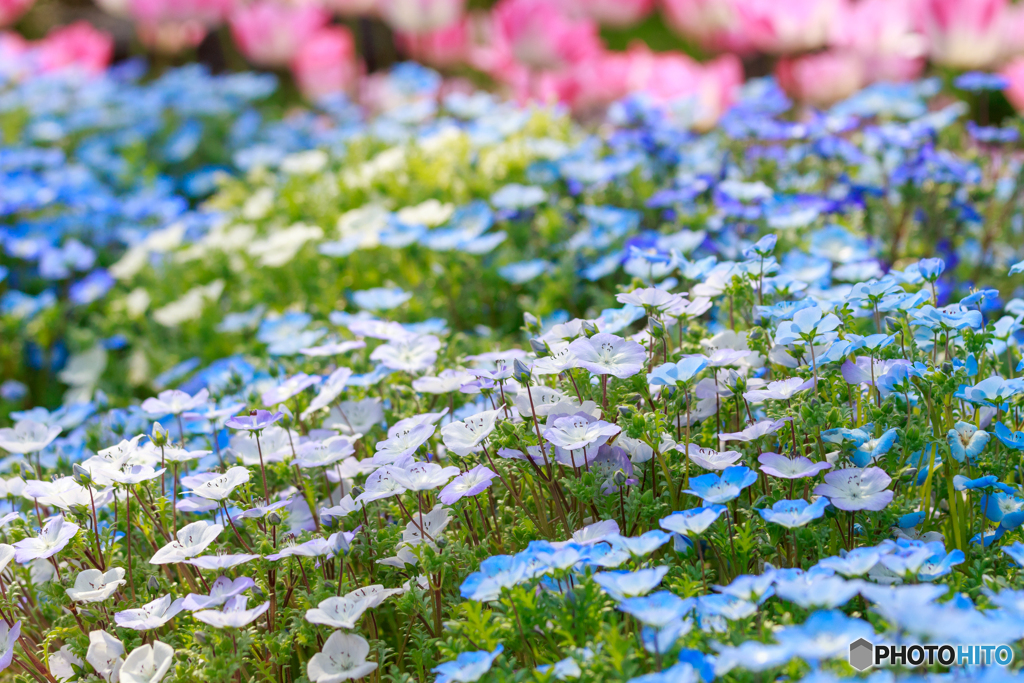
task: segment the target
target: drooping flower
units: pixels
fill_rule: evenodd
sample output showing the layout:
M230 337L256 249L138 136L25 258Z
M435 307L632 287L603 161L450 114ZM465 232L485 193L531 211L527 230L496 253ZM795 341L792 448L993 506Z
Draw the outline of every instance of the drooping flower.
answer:
M186 525L176 532L176 540L172 541L158 550L150 560L150 564L168 564L181 562L199 555L212 544L224 529L223 525L201 520Z
M222 575L212 585L208 595L203 595L191 593L184 599L183 609L190 611L208 609L223 604L228 600L255 586L255 582L250 577L240 577L234 580Z

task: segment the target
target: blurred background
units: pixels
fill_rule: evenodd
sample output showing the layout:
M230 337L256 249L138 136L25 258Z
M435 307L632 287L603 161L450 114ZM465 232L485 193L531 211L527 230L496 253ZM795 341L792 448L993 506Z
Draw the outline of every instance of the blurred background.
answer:
M698 98L706 127L731 103L736 87L749 78L774 74L789 96L806 105L825 108L875 81L909 81L931 72L950 79L964 71L998 72L1007 83L1004 89L977 88L994 94L984 102L995 118L1024 103L1024 5L999 0L498 0L79 0L0 0L0 62L45 70L73 63L90 70L133 57L144 57L154 72L196 60L215 72L253 68L279 72L292 87L284 92L311 99L342 91L372 106L376 96L373 75L399 61L412 59L441 70L452 82L491 87L518 100L561 101L583 116L631 92L645 91L658 101Z

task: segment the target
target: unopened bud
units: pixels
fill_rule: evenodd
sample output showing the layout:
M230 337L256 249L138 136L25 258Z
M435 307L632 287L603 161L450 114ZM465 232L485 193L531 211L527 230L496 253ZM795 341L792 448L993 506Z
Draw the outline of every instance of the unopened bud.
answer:
M147 587L149 591L157 591L160 587L160 583L156 576L150 576L147 582Z
M627 475L623 470L619 469L614 472L612 476L612 482L617 486L621 486L625 483L627 479Z
M267 516L267 522L272 525L278 525L283 521L280 515L275 511L271 511Z
M582 329L587 338L593 337L594 335L598 334L599 330L595 322L591 321L582 321Z
M753 341L761 338L763 334L760 328L753 328L748 333L748 339Z
M364 493L364 488L358 485L351 488L350 494L353 498L357 498Z
M663 337L665 333L665 327L663 323L657 319L649 315L648 320L648 325L652 336L659 339Z
M531 376L531 371L518 357L513 362L513 378L518 382L525 385L529 383Z
M621 417L628 419L633 416L634 411L634 407L627 405L618 405L617 409Z
M154 422L150 439L155 446L159 447L167 445L169 441L169 436L167 430L158 422Z
M81 486L90 486L94 483L88 470L78 464L73 464L73 478L75 482Z
M436 539L436 544L439 549L444 549L448 544L448 539L443 536Z
M899 320L891 316L887 316L884 320L887 329L889 333L894 333L900 330L900 324Z
M530 338L529 343L532 351L538 357L542 357L547 356L549 352L546 343L537 338Z
M207 637L206 637L205 633L201 632L195 632L193 636L194 640L201 645L205 645L207 641Z
M541 328L539 318L528 312L524 312L523 316L525 328L532 333L539 333Z

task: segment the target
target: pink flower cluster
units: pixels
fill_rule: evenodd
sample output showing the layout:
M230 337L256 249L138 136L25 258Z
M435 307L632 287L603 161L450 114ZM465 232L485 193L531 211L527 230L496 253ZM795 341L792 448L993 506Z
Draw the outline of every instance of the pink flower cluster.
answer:
M14 32L0 31L0 73L8 77L20 78L67 68L88 74L100 73L109 65L114 51L114 42L111 36L96 29L88 22L81 21L68 25L55 28L43 39L29 42ZM4 15L3 4L0 0L0 16Z

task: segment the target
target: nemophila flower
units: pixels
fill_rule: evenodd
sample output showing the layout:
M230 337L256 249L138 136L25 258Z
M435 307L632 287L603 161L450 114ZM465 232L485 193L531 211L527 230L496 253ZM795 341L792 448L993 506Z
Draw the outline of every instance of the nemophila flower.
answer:
M631 556L638 557L645 557L655 551L671 539L671 535L662 531L655 529L636 537L620 536L609 538L612 544L618 548L626 550Z
M987 519L993 522L1002 523L1005 516L1020 513L1024 508L1024 499L1019 498L1011 492L997 491L984 494L980 499L979 504Z
M107 681L118 680L123 661L124 647L121 641L104 630L94 630L89 633L89 639L90 643L86 655L86 661L103 680Z
M689 536L699 535L705 531L714 523L727 508L723 505L711 505L704 507L696 508L674 513L660 520L660 526L669 531Z
M751 485L757 478L757 474L744 466L733 466L725 469L720 476L713 473L690 478L690 488L684 491L702 499L705 505L725 503L739 496L742 490Z
M794 655L810 662L815 663L841 656L848 652L850 643L862 638L871 640L876 634L870 624L863 620L849 617L839 610L828 610L812 613L803 624L785 627L776 631L773 635L778 642L789 649Z
M440 372L437 376L416 378L412 383L412 387L416 392L431 394L443 394L457 391L464 385L473 381L477 376L467 371L452 369L447 369Z
M578 414L573 416L559 417L553 421L553 425L544 430L543 437L560 448L571 451L587 449L593 452L610 438L622 430L619 426L600 420L596 420L585 414Z
M232 429L251 431L262 431L282 418L285 413L279 412L272 413L264 410L255 410L246 415L241 415L233 417L225 421L225 426Z
M318 606L306 611L305 618L309 623L325 625L337 629L341 628L352 629L369 606L369 601L362 599L343 597L332 597L320 602Z
M145 399L141 406L144 411L153 416L162 417L168 415L180 415L186 412L197 410L206 405L209 400L209 391L203 388L193 396L185 392L177 390L168 390L159 393L157 397Z
M750 442L776 432L790 420L782 419L780 420L763 420L749 425L741 431L737 432L724 433L719 433L719 441L724 442L735 441Z
M541 665L537 667L537 671L542 674L550 673L556 680L562 681L579 678L582 674L582 670L577 662L571 657L567 657L553 664Z
M751 403L759 403L769 400L788 400L797 394L813 387L815 383L813 379L804 380L799 377L794 377L769 383L764 389L754 389L744 392L743 397Z
M243 595L237 595L228 599L221 610L206 609L194 612L192 616L196 619L216 628L242 628L250 624L269 609L270 603L265 602L258 606L250 609L246 609L248 597Z
M227 499L238 486L250 480L251 473L246 467L231 467L223 474L206 480L189 488L194 494L210 500L221 502Z
M742 601L757 604L762 603L774 594L773 582L777 579L774 571L766 570L764 574L758 575L740 575L726 586L714 585L714 590Z
M176 532L176 540L172 541L157 551L150 560L150 564L165 564L181 562L199 555L208 548L224 529L223 525L201 520L188 524Z
M423 335L404 338L390 341L376 348L370 355L370 359L379 362L389 369L417 374L425 371L437 361L437 353L441 346L441 341L434 335Z
M166 471L164 468L158 470L149 465L129 464L125 464L119 467L112 467L104 470L103 474L113 481L123 485L133 485L152 480L157 478Z
M321 442L317 441L308 441L299 445L296 449L296 457L293 463L302 468L325 467L335 464L353 455L355 439L347 436L333 436Z
M947 439L952 457L958 462L962 462L966 459L974 461L981 454L988 442L990 437L989 433L979 429L974 425L968 422L958 421L953 428L947 433Z
M472 683L478 680L489 671L494 661L504 650L504 646L499 644L496 649L490 652L485 651L465 652L459 654L455 660L443 663L433 668L432 672L438 674L435 683Z
M409 546L414 546L425 542L433 546L450 521L450 511L440 505L436 505L433 509L426 513L419 511L412 513L411 521L407 523L402 535L403 541Z
M399 288L389 288L380 287L356 291L351 294L352 301L358 307L365 310L382 311L396 308L412 298L412 293L406 292Z
M898 438L897 428L891 428L877 438L869 439L858 445L855 451L851 457L851 461L858 467L865 467L878 459L888 453Z
M71 650L69 646L65 645L49 656L47 663L51 676L61 682L73 679L76 675L75 668L81 669L83 662Z
M140 645L127 656L121 666L119 674L121 683L159 683L170 669L173 663L174 650L171 646L157 640L150 644Z
M686 619L678 619L660 628L654 628L646 626L641 629L640 638L645 650L654 653L665 654L674 647L677 641L691 631L693 626L692 620ZM692 669L686 665L677 665L672 669L676 669L680 673L684 673L683 681L687 675L693 680Z
M838 577L808 573L791 578L781 579L776 582L776 596L780 599L791 602L805 609L822 608L830 609L843 605L855 596L861 588L863 582L855 579L848 581Z
M656 367L651 373L647 375L648 383L652 385L674 385L691 381L697 374L707 367L708 359L703 356L698 355L686 357L675 363L665 363Z
M385 465L379 468L369 475L364 483L364 492L355 498L356 504L362 504L402 494L407 490L399 482L396 477L397 468Z
M451 422L441 428L442 439L446 447L459 456L465 456L480 450L483 443L495 428L495 422L503 411L499 410L485 411L459 421Z
M842 510L849 511L869 510L877 511L886 507L893 499L893 492L886 489L892 480L882 469L875 467L871 467L864 469L854 468L838 470L824 475L825 484L816 485L813 494L827 497L832 505Z
M324 422L324 427L341 431L348 434L366 434L376 425L384 421L384 413L380 399L374 398L367 398L357 401L343 401L333 406Z
M451 505L465 497L476 496L491 486L493 478L499 475L483 465L478 465L454 478L438 495L438 500L446 505Z
M1024 567L1024 543L1017 541L1004 547L1001 550L1020 566Z
M846 577L855 577L864 575L876 565L880 559L888 550L875 547L866 547L862 548L856 548L850 551L840 550L840 555L827 557L820 560L817 566L834 571Z
M685 600L667 591L660 591L646 596L629 598L619 601L618 609L631 615L644 625L656 628L661 628L680 618L693 609L693 603L692 599Z
M742 454L736 451L723 451L719 452L709 448L700 447L693 443L689 443L687 452L689 459L702 468L709 470L722 470L733 465L742 458Z
M841 322L835 314L830 312L826 314L820 307L810 307L795 311L792 320L787 320L780 323L775 336L775 344L780 345L812 343L819 344L835 339L836 335L834 330L840 326Z
M260 557L259 555L247 554L227 554L221 555L199 556L184 560L184 562L203 569L212 570L222 570L231 568L251 561Z
M363 678L375 670L378 666L377 662L369 662L365 660L369 652L369 645L365 639L358 635L335 631L325 642L322 650L311 657L307 665L307 675L312 683L340 683L346 680Z
M593 575L593 580L615 599L618 600L645 595L658 586L669 570L666 565L652 568L642 569L632 572L627 571L599 572Z
M399 484L408 491L426 491L444 486L451 478L460 472L459 468L454 466L444 467L432 462L426 463L415 463L404 469L395 469L395 476Z
M66 521L62 516L58 515L47 521L41 529L38 536L28 537L14 543L15 553L15 560L19 563L24 563L36 559L47 559L60 552L77 533L80 527L72 522Z
M6 428L0 429L0 448L10 453L19 454L26 454L41 451L52 443L63 430L58 424L50 426L30 420L22 420L17 422L13 428Z
M373 463L381 465L393 463L401 458L412 455L421 446L427 442L437 429L431 424L419 424L408 429L399 432L385 440L377 443Z
M183 598L174 599L168 594L144 605L140 608L126 610L114 613L114 620L119 627L142 631L150 630L161 627L180 612L183 608Z
M923 563L919 566L917 574L918 579L925 581L934 581L939 578L948 574L952 571L952 567L961 564L965 561L965 556L962 550L956 549L948 553L940 552L931 556Z
M803 456L788 458L777 453L767 452L758 456L758 461L761 465L760 470L771 476L786 479L795 479L815 476L822 471L832 468L832 464L825 462L814 462Z
M251 578L241 577L233 580L221 575L212 585L208 595L203 595L192 593L186 596L182 605L185 610L192 611L212 608L223 604L228 600L255 586L255 582Z
M324 380L316 397L312 400L307 408L301 413L301 417L305 419L333 403L343 392L352 374L351 369L344 367L340 367L334 371Z
M274 406L284 402L304 391L307 388L319 384L323 378L317 375L308 375L305 373L299 373L286 379L277 386L265 392L261 395L261 399L265 406Z
M612 375L621 379L629 377L641 371L646 361L646 352L640 344L611 334L599 333L589 338L583 337L573 340L569 345L569 349L576 357L578 366L586 369L594 375Z
M787 528L799 528L823 516L828 502L825 498L819 498L809 504L804 500L780 500L774 503L770 509L764 508L756 509L766 522L778 524Z
M678 303L683 298L678 295L656 287L648 287L616 295L616 300L621 303L643 308L651 312L662 312Z
M108 598L122 585L126 583L124 579L125 569L119 567L103 572L98 569L86 569L78 574L73 587L66 589L67 594L74 602L102 602Z

